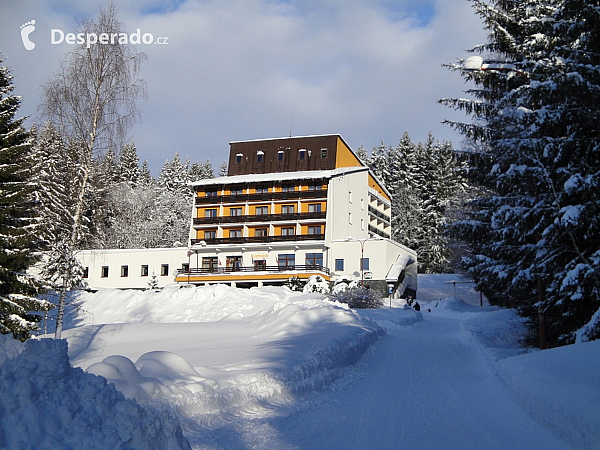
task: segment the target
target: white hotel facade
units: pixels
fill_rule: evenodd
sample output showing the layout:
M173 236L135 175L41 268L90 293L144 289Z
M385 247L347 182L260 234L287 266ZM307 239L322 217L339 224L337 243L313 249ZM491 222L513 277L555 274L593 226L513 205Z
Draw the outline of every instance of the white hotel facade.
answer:
M173 282L199 285L223 283L239 287L281 285L292 276L306 280L312 275L319 275L328 281L357 280L368 286L400 296L417 294L417 256L415 252L391 239L390 194L356 156L339 135L327 135L234 142L230 143L230 151L228 176L202 180L194 183L195 197L191 220L188 246L174 249L118 250L88 251L81 254L80 259L87 272L87 283L90 288L114 287L127 288L144 288L154 272L160 286Z

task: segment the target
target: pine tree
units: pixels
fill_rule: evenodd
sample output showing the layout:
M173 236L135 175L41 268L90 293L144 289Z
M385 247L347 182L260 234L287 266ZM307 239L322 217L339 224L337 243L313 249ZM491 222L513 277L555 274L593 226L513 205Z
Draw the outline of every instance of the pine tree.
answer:
M155 184L155 181L151 174L149 167L148 161L146 160L145 159L140 169L140 173L139 178L140 184L144 186L150 186Z
M11 94L14 89L8 68L2 65L3 59L0 53L0 334L11 334L16 338L22 340L28 339L32 331L36 330L40 317L37 312L46 311L51 307L49 303L36 298L39 286L25 273L33 261L33 255L37 244L35 236L35 217L29 189L33 181L28 169L32 140L22 125L25 119L15 119L16 112L20 105L20 98Z
M139 158L137 154L137 149L134 142L130 142L122 147L119 157L119 167L118 165L120 179L133 187L137 185L141 176L141 171L139 165Z
M600 9L597 3L574 0L540 1L529 0L515 4L497 0L486 2L477 0L472 3L490 33L488 42L476 49L512 70L467 71L460 65L449 65L476 86L469 91L473 99L442 99L443 103L473 115L477 120L471 123L450 123L468 137L482 143L493 166L483 182L493 193L476 201L472 218L459 224L462 234L472 244L475 256L466 261L469 269L488 298L503 303L513 302L536 323L538 314L545 315L552 346L574 342L579 330L585 330L578 337L589 339L600 337L600 324L591 321L600 306L600 200L598 196L600 180L600 138L597 130L600 119Z
M227 161L223 161L220 166L218 175L219 177L223 177L228 175L228 165Z

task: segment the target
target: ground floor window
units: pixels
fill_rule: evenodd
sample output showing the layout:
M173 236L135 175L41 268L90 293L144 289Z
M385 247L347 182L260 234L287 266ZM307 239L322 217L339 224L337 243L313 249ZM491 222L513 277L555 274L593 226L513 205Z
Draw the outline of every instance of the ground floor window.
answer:
M121 277L128 277L128 266L126 265L122 265L121 268Z
M108 277L109 273L109 266L102 266L101 271L101 277L105 278Z
M369 270L369 266L370 266L369 262L369 258L361 258L361 270Z
M267 266L266 264L266 260L262 259L264 260L254 260L254 270L257 271L265 271Z
M84 267L83 274L82 278L88 278L89 276L89 267Z
M241 255L239 256L227 256L226 263L226 265L227 269L232 270L239 270L242 266L242 257Z
M344 259L335 259L335 270L338 271L343 271L344 269Z
M215 257L203 257L202 260L202 269L205 271L216 271L218 268L218 257L214 256Z
M323 266L323 253L307 253L306 256L306 265L309 266Z
M168 276L169 274L169 264L162 264L161 267L161 276Z
M141 276L149 276L148 265L141 265Z
M293 268L295 265L295 254L279 254L278 257L278 266L281 268Z

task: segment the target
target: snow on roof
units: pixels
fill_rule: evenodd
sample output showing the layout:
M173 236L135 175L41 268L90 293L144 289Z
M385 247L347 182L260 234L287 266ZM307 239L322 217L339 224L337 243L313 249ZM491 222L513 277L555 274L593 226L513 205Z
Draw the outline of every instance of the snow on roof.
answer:
M369 171L368 167L363 167L358 166L354 167L345 167L328 170L306 171L284 172L253 174L238 175L199 180L190 184L196 186L219 185L244 183L265 182L282 181L314 179L328 179L345 174L365 171Z

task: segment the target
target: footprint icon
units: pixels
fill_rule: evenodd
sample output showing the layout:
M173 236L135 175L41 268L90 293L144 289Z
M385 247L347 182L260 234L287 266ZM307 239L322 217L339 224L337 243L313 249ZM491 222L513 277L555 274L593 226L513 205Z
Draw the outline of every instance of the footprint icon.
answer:
M28 50L31 50L35 48L35 44L29 38L30 33L35 30L35 20L31 20L31 21L21 25L21 35L24 47Z

